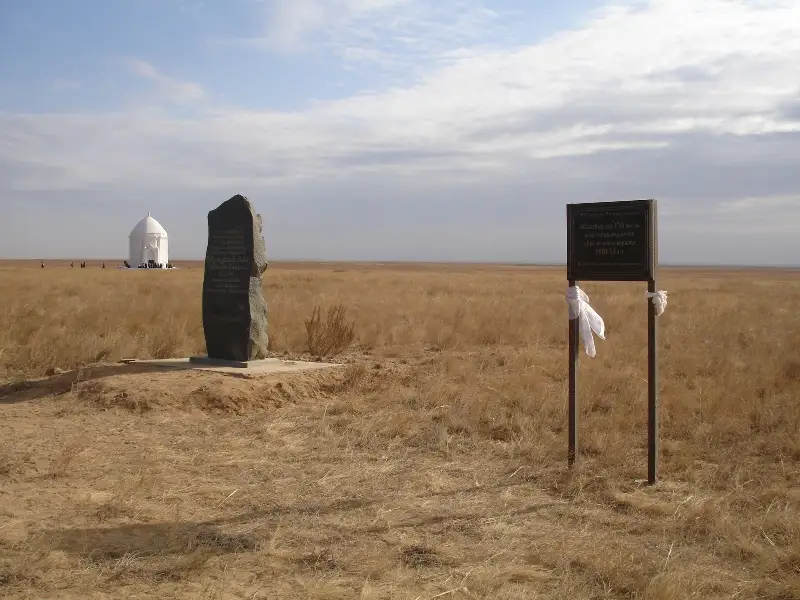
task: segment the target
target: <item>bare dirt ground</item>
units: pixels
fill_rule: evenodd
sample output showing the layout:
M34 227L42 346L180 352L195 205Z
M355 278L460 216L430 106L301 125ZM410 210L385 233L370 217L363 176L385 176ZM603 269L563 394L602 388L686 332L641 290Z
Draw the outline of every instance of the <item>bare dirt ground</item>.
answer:
M180 271L145 273L0 263L0 598L208 598L423 599L756 598L786 600L800 597L800 326L792 308L800 303L800 275L791 271L662 271L661 287L671 293L661 328L662 466L660 484L646 487L646 305L641 284L587 284L585 288L609 329L594 360L581 355L581 456L577 470L566 471L566 317L564 269L488 266L275 265L264 276L274 354L309 358L304 323L316 306L346 305L357 338L336 360L347 364L337 369L254 379L115 364L120 358L186 356L204 351L199 297L203 270L189 263Z

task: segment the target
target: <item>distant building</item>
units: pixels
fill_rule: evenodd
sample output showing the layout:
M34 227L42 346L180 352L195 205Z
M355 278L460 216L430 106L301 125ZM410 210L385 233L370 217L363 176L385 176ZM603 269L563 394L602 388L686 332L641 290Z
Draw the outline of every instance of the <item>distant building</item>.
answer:
M147 217L138 223L131 232L129 236L129 262L131 267L145 266L166 268L169 262L168 255L168 236L164 228L148 213Z

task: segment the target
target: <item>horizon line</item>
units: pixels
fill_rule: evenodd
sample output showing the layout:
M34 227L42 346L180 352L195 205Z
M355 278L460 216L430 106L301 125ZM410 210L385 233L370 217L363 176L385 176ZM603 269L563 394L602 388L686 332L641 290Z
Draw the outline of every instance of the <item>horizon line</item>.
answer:
M351 264L380 264L395 265L400 264L417 265L468 265L501 266L560 267L567 269L567 262L512 261L449 260L402 260L398 259L386 260L354 259L323 259L301 258L281 258L268 260L268 262L281 263ZM694 263L662 262L657 266L665 268L704 268L727 269L800 269L800 264L751 264L729 263ZM29 261L33 262L50 261L94 261L107 262L116 261L121 263L128 258L58 258L54 257L46 258L10 258L0 257L0 262L13 261ZM174 258L169 262L204 262L206 258Z

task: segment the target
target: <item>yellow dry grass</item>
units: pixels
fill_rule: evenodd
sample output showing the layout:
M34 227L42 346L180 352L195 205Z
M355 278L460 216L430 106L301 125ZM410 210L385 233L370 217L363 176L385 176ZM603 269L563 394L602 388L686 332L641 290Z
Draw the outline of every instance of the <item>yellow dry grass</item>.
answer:
M342 302L354 324L354 343L337 359L347 363L342 369L263 379L109 365L121 358L186 356L204 351L199 297L203 271L198 265L173 272L131 272L5 263L0 271L0 598L208 598L421 599L639 598L653 600L700 598L800 599L800 382L800 277L797 272L661 270L671 303L659 321L661 336L661 482L651 489L641 483L646 474L646 306L642 284L585 284L593 305L606 321L608 334L593 361L581 354L580 463L573 473L566 470L566 312L564 269L474 266L276 265L265 274L272 351L297 357L306 354L306 325L317 305L322 313Z

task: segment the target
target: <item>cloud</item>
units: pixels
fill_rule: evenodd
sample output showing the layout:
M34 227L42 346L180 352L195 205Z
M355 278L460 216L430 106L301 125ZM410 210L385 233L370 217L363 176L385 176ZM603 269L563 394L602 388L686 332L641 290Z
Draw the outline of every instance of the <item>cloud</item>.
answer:
M340 29L377 11L386 11L410 2L412 0L267 0L266 5L266 35L258 40L269 48L284 51L299 51L310 36L320 33L324 34L334 28Z
M774 199L794 197L800 187L796 158L800 152L800 119L797 102L800 87L800 4L792 0L653 0L629 5L615 4L594 12L581 26L517 48L460 47L455 37L445 60L439 57L411 84L313 104L303 111L250 110L212 105L200 85L170 80L148 62L135 61L134 70L176 101L207 99L199 114L180 117L160 111L52 115L0 114L0 178L7 192L25 195L73 190L114 198L107 190L168 191L176 198L203 195L219 198L240 191L277 199L286 220L296 214L318 219L321 233L338 218L344 228L340 248L371 242L354 230L369 217L374 239L392 239L388 232L404 219L407 228L448 228L448 239L460 239L464 252L476 250L470 239L481 239L488 260L490 240L501 240L506 252L562 252L563 205L567 202L658 197L672 257L725 256L724 247L743 253L740 240L767 240L790 247L800 232L800 219L783 219L786 210L797 216L797 205ZM377 31L407 32L412 26L397 16L420 9L416 0L336 3L320 1L270 5L288 33L281 43L290 45L312 37L330 22L366 38ZM720 248L703 248L711 230ZM526 230L540 228L536 243L526 238ZM461 215L465 221L456 227L447 215ZM447 205L446 215L429 208ZM698 235L684 240L677 232Z
M718 230L730 232L752 234L758 232L768 235L783 234L797 234L799 229L797 225L800 221L800 193L794 192L789 194L749 196L734 199L720 204L714 216L715 225Z
M130 67L133 73L140 77L148 80L154 83L160 93L164 95L169 101L180 104L195 102L204 99L206 95L202 86L198 83L181 81L169 77L160 72L155 66L148 62L138 59L130 61Z
M483 7L482 0L439 0L434 3L423 0L266 0L266 28L263 36L244 40L251 44L282 53L317 52L336 55L346 61L358 64L375 63L385 70L407 70L418 66L420 61L441 58L446 61L448 53L461 47L489 42L498 14Z

